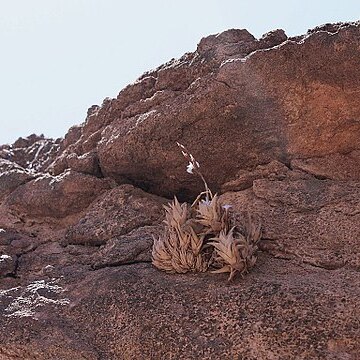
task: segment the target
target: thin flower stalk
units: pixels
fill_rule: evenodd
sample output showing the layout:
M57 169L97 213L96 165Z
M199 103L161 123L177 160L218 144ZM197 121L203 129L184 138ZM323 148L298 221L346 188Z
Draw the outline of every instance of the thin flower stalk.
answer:
M180 203L176 197L170 204L164 206L165 211L164 232L159 238L155 239L152 251L152 262L158 269L169 272L184 273L190 271L203 272L212 267L214 273L229 273L228 281L232 280L237 273L242 276L254 267L257 259L258 243L261 237L261 226L259 220L247 213L242 217L232 209L231 205L221 203L217 194L213 195L205 179L200 170L200 165L189 151L182 144L177 143L181 150L183 156L189 161L187 168L188 173L198 175L203 181L205 190L199 194L191 206L186 203Z

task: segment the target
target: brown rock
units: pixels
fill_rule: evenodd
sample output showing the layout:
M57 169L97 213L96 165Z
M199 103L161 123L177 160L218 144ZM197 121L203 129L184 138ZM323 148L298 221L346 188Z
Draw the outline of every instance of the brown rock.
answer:
M360 182L345 182L323 181L314 179L292 181L286 180L281 181L264 179L255 180L253 188L244 191L223 194L221 199L224 203L233 205L236 210L246 210L260 214L263 222L265 243L263 241L263 249L272 252L275 256L295 258L327 269L333 269L340 268L345 266L359 270L360 251L358 251L357 241L360 235Z
M111 266L119 266L124 264L128 264L140 262L151 262L151 253L154 237L159 237L159 234L164 231L163 226L145 226L143 227L137 228L127 234L113 238L107 241L106 245L94 254L93 265L95 269Z
M360 150L354 151L347 154L340 154L338 153L318 158L302 159L296 159L291 162L292 168L305 171L319 178L338 180L356 180L360 179Z
M30 217L50 217L61 218L80 211L87 207L100 194L111 187L111 181L104 179L99 179L93 176L77 173L72 171L68 171L58 176L43 175L19 187L8 196L6 200L9 207L21 213L27 214Z
M13 162L9 160L0 158L0 174L8 171L15 170L22 170L24 171L25 169L19 165L14 162Z
M261 48L271 48L275 46L279 45L288 39L286 34L285 34L284 30L280 29L278 29L269 32L263 35L259 41L261 45Z
M16 264L17 260L15 255L11 256L7 254L4 254L0 255L0 278L14 274L16 270Z
M69 169L67 158L66 154L62 153L64 154L59 154L53 162L48 166L47 171L50 174L54 176L60 175L62 173L68 169ZM68 151L71 151L69 146Z
M163 205L167 200L148 194L141 190L133 187L132 185L123 185L106 192L90 205L84 216L80 219L78 223L70 227L66 235L65 244L77 244L98 245L103 244L111 238L123 235L143 226L157 224L163 220Z
M10 254L14 254L19 255L25 252L32 250L34 246L35 241L34 240L34 236L29 236L29 235L11 228L0 228L0 246L3 245L3 246L12 245L6 248Z
M0 151L0 157L11 161L26 169L29 169L37 171L41 171L47 168L57 154L59 147L59 140L56 140L44 137L44 135L38 136L33 134L25 138L20 138L7 148Z
M82 273L90 268L91 260L94 250L90 248L81 248L77 253L72 249L68 249L61 246L56 242L50 242L39 245L32 251L25 253L19 257L16 275L27 279L27 281L32 280L66 277L70 278L75 276L78 273Z
M306 265L301 265L263 255L253 272L231 284L226 283L224 275L202 274L176 275L163 274L147 264L136 264L102 269L90 272L69 286L64 280L33 282L16 290L0 293L0 303L5 316L0 317L0 345L1 353L28 359L169 359L223 359L242 358L251 360L260 359L355 359L360 350L358 339L359 333L359 278L356 272L350 272L344 269L330 271ZM33 295L36 288L42 298ZM19 303L20 295L24 302Z
M202 68L203 76L193 79L188 88L142 112L133 112L126 117L124 111L121 118L114 112L108 114L107 127L102 133L102 139L98 146L101 172L122 182L126 178L146 190L167 196L176 193L184 198L193 197L201 188L201 181L195 184L192 178L184 172L185 163L175 143L179 141L188 147L201 165L205 176L214 190L233 178L239 170L252 171L256 166L276 160L288 165L294 160L326 157L335 154L343 154L343 162L360 167L359 161L351 156L351 152L359 149L360 124L356 119L360 117L359 96L356 90L359 85L358 78L353 76L354 70L360 67L360 57L358 43L360 28L358 24L346 24L331 34L323 31L313 32L296 41L288 40L272 48L240 52L229 60L223 54L222 62L207 63L206 58L200 66L195 60L193 68L199 74ZM223 44L221 35L204 40L200 48L218 50ZM171 77L171 70L188 74L189 67L180 64L167 70L166 76ZM225 43L236 38L238 32L223 34ZM111 104L114 109L121 100L121 96ZM256 42L248 35L244 44ZM138 101L135 105L140 109L144 101ZM196 53L193 58L201 59L202 54Z
M80 173L91 174L99 177L101 174L101 170L99 165L99 161L96 152L92 151L84 154L80 156L78 156L74 153L67 157L67 164L69 168Z
M11 242L13 238L13 234L8 234L10 233L6 230L2 228L0 228L0 246L2 246L9 245Z
M82 128L81 126L77 125L73 126L68 130L68 131L63 140L60 144L60 148L64 149L78 141L81 136Z
M222 60L233 55L238 55L240 54L244 56L255 50L257 47L257 42L254 36L244 29L231 29L215 35L211 35L207 37L202 39L198 45L197 50L199 54L207 58L214 58L220 60Z
M6 195L14 190L21 185L29 181L35 177L35 174L28 171L23 168L15 163L8 160L0 159L0 200Z
M105 99L102 105L90 107L84 124L69 130L64 140L28 138L0 148L0 188L6 189L0 204L0 359L254 359L357 359L359 354L360 322L360 256L358 240L360 235L359 121L360 115L359 78L354 75L359 67L359 23L324 24L302 36L287 38L282 29L271 32L257 40L245 30L231 30L201 40L197 50L143 75L138 81L122 90L116 99ZM253 271L228 284L225 274L164 274L148 264L153 238L161 234L164 199L127 184L118 186L105 176L110 176L120 184L129 182L151 192L190 199L203 187L203 183L185 172L185 163L175 141L183 142L200 162L202 171L214 191L222 190L221 201L241 212L246 210L259 215L263 223L263 237L258 261ZM38 177L17 184L21 171ZM1 182L1 174L15 172L14 179ZM57 176L35 173L46 170Z
M311 176L305 172L301 171L292 171L285 165L275 160L265 165L258 165L253 171L243 170L239 170L234 179L224 184L221 188L221 192L234 191L239 191L244 190L253 186L254 180L263 178L267 178L271 180L282 180L286 178L289 178L293 180L311 178Z
M13 144L12 146L15 148L26 148L32 145L36 142L40 140L44 140L44 135L42 134L39 136L35 134L32 134L25 138L21 137L16 140Z

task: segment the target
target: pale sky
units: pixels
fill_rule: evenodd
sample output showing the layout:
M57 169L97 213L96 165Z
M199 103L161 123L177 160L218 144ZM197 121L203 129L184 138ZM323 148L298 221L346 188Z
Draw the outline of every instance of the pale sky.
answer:
M0 0L0 110L0 144L12 142L18 137L36 133L51 137L63 137L70 126L83 122L88 108L94 104L101 104L104 97L115 97L123 87L137 79L144 71L152 69L173 58L180 57L183 53L194 50L202 37L232 28L245 28L257 37L270 30L281 28L289 35L298 35L317 25L329 22L354 21L360 18L360 0L304 0L300 1L288 0L259 1L255 0L142 0Z

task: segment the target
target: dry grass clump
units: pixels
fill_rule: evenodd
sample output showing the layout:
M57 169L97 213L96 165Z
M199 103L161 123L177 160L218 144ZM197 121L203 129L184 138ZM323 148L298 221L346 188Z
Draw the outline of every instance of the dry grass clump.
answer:
M153 264L159 269L172 272L183 273L190 271L198 271L203 272L207 270L208 266L208 261L205 256L201 251L204 239L204 235L196 233L189 214L188 206L186 203L180 204L175 196L174 201L167 206L165 206L166 218L164 221L166 225L164 235L158 239L154 239L154 243L152 252L153 258Z
M154 266L164 271L182 273L190 271L205 272L212 267L214 273L221 273L226 272L230 273L229 280L233 279L236 273L245 274L255 265L257 257L258 243L261 237L261 227L258 220L246 213L242 215L233 211L231 205L221 205L217 194L213 195L200 171L200 165L184 146L178 143L183 155L189 162L186 170L191 174L196 173L202 180L206 190L200 194L191 206L186 203L180 204L176 197L169 205L165 207L166 216L164 221L165 225L165 230L162 236L154 241L152 256Z

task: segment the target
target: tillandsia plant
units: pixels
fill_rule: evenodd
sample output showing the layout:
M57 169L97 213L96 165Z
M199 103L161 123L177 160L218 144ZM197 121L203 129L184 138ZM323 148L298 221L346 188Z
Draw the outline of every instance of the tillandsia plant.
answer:
M154 241L152 252L152 263L159 269L170 272L185 273L189 271L203 272L212 269L214 273L229 272L229 281L238 273L243 274L247 272L255 265L257 258L258 243L261 237L261 227L259 221L247 213L242 216L234 211L230 205L222 205L217 194L213 195L200 169L200 165L189 151L181 144L177 143L183 155L189 162L187 166L187 172L198 175L203 181L205 190L199 194L191 206L186 203L180 204L176 197L165 209L165 229L163 235Z

